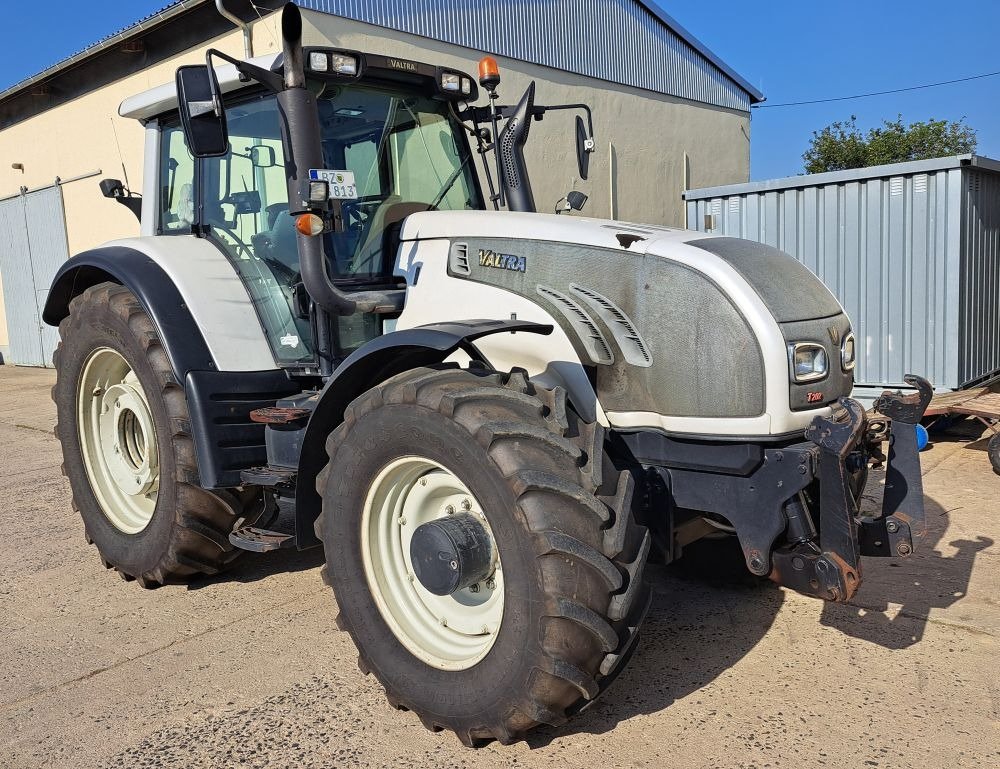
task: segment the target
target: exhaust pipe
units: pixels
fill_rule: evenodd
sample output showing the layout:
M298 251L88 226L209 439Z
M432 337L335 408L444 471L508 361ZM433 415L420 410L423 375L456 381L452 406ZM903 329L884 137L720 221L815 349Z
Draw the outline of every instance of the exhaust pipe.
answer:
M497 139L497 154L502 160L501 183L509 211L535 212L536 208L523 151L528 138L533 112L535 88L535 82L532 80Z
M228 20L243 31L245 54L245 59L250 59L254 58L252 31L250 25L235 15L226 8L224 4L224 0L216 0L216 7L219 13Z
M294 3L288 3L283 7L281 24L285 89L276 95L284 119L281 123L285 146L289 148L289 156L286 160L286 178L288 190L289 212L293 217L310 211L309 203L304 198L303 191L308 185L310 168L324 168L324 163L316 97L305 87L304 58L302 44L302 21L300 11ZM315 303L333 315L350 315L363 308L358 301L336 287L327 271L322 237L297 234L301 279L308 293ZM339 201L335 201L334 216L340 217Z

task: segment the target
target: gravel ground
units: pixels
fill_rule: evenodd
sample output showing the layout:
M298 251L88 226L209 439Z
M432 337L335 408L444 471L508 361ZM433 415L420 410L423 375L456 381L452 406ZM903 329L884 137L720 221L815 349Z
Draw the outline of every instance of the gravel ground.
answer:
M1000 577L996 540L1000 539L1000 477L993 474L977 433L942 437L923 456L931 535L917 556L902 562L867 561L863 588L851 605L824 604L764 583L708 581L674 569L654 570L654 605L629 670L596 706L565 728L540 730L526 743L467 751L453 735L428 733L412 714L391 710L374 680L359 673L351 641L334 628L335 601L319 579L320 552L249 555L227 576L147 592L103 569L70 505L58 444L52 436L51 371L0 367L0 499L0 650L0 767L220 768L225 767L581 767L862 767L983 767L1000 765Z

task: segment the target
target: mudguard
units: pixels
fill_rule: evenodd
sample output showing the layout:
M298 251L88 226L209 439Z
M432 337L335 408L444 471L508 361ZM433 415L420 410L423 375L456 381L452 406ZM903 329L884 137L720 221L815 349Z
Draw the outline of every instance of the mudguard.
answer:
M54 278L42 316L46 323L56 326L68 315L71 300L89 287L107 281L120 283L132 292L153 322L177 383L183 384L188 401L201 485L208 489L240 486L240 467L266 464L264 444L264 426L250 421L249 412L267 405L298 390L282 369L247 371L220 371L203 333L174 281L162 266L144 252L127 246L109 245L79 254L66 262Z
M306 548L320 543L314 536L313 524L320 512L322 501L315 488L315 479L327 462L326 439L341 421L348 405L362 393L395 375L414 368L441 363L458 350L485 364L490 364L473 343L475 339L498 333L526 332L547 335L552 333L554 326L527 321L509 320L469 320L434 324L390 333L374 339L356 351L343 362L323 388L306 428L299 460L296 487L296 533L298 548Z
M178 382L183 382L190 371L215 371L216 365L204 337L177 288L162 267L141 251L121 246L105 246L73 256L58 271L51 286L42 316L45 323L56 327L68 315L70 302L87 288L106 281L113 281L126 287L134 294L157 328L164 349Z

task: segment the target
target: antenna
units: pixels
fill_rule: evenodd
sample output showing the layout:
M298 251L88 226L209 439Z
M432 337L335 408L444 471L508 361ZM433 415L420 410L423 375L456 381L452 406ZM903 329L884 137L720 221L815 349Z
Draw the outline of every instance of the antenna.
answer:
M113 134L123 173L123 177L125 182L125 187L130 193L131 190L126 168L117 133L115 122L113 117L108 117L111 123Z

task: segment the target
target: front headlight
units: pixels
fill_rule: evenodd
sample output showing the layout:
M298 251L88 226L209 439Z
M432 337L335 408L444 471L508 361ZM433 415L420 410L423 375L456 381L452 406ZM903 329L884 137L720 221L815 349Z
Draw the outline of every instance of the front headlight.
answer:
M850 371L854 369L856 364L856 347L854 333L848 333L843 341L841 349L841 356L842 368L846 371Z
M788 349L790 369L790 374L793 382L802 383L823 379L827 375L828 369L827 353L824 347L815 343L803 342L788 345Z

